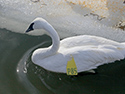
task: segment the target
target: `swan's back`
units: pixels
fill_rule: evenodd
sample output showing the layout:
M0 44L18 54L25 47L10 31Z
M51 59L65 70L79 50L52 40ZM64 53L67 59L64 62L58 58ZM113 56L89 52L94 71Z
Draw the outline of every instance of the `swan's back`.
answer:
M77 46L81 46L94 45L92 46L96 45L94 46L101 45L106 45L104 44L111 45L116 45L114 46L120 45L120 43L110 40L109 40L105 38L95 36L85 35L80 35L82 36L77 36L66 38L61 41L60 47L69 48L76 47Z

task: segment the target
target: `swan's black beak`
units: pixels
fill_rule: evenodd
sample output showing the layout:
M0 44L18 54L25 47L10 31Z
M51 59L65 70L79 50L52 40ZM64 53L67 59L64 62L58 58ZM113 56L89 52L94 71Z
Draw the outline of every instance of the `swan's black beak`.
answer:
M29 28L24 32L27 33L33 30L34 29Z
M33 27L34 23L33 22L25 32L26 33L30 32L30 31L34 30Z

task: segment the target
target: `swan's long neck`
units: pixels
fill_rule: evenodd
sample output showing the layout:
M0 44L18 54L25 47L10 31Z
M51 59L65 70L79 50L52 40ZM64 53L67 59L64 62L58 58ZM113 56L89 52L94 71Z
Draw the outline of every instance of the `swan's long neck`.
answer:
M55 29L47 22L43 23L45 24L42 24L43 27L41 28L44 28L48 33L52 39L52 45L50 47L46 48L41 48L34 51L32 55L32 61L35 63L37 63L37 61L43 59L52 55L56 54L59 48L60 44L60 40L58 35ZM39 23L39 30L41 26L40 25Z
M48 33L52 39L52 46L49 47L47 53L48 51L49 55L54 54L58 51L60 44L60 40L59 36L54 28L53 28L48 22L45 28L45 29Z

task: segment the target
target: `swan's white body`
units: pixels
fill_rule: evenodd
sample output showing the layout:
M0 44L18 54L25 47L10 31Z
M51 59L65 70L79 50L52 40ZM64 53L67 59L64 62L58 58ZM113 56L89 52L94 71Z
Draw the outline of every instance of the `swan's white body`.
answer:
M41 18L37 18L31 23L34 23L33 28L34 29L44 29L48 32L52 39L53 45L47 48L42 48L38 49L33 52L32 59L33 63L42 67L47 70L55 72L66 73L66 70L67 62L72 59L71 55L73 56L77 67L77 70L78 72L89 71L89 70L97 68L97 66L102 65L106 63L110 63L115 61L118 60L124 59L125 55L125 44L123 43L119 43L114 41L99 37L95 36L85 35L78 36L66 38L64 39L60 42L58 35L53 27L45 20Z

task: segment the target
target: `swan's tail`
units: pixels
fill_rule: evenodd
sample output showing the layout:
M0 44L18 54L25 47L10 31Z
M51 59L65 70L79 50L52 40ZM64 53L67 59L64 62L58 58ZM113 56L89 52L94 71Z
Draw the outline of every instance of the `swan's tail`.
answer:
M119 47L121 51L121 52L124 56L125 59L125 42L121 43L123 45L119 45L121 46Z
M124 45L125 45L125 42L120 43Z

